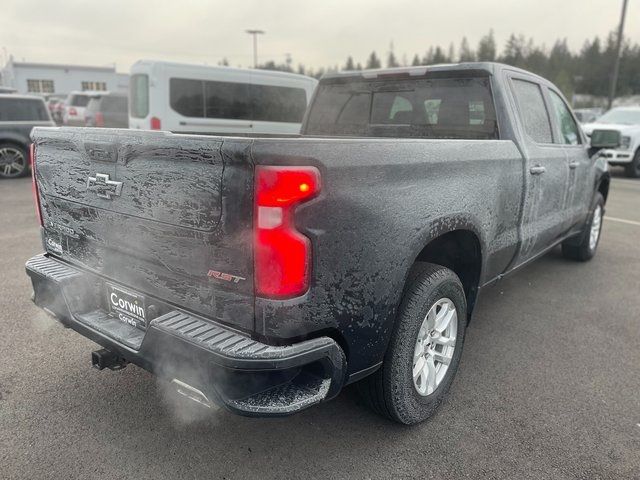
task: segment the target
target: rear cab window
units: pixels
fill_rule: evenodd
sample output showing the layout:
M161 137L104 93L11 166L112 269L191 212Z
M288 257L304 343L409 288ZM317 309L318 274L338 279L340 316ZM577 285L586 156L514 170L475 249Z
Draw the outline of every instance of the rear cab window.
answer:
M376 79L368 81L364 79L321 83L310 111L305 131L307 135L395 137L400 138L470 139L498 139L497 121L489 77L466 77L424 78Z
M0 122L11 122L32 121L37 122L50 120L46 107L43 101L38 99L14 98L0 98Z

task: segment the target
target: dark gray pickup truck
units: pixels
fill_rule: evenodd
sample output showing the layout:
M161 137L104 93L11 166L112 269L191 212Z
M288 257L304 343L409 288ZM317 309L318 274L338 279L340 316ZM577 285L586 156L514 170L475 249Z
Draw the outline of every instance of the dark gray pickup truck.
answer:
M553 84L528 72L493 63L462 64L334 74L322 78L306 116L301 137L241 138L182 135L148 131L42 128L34 131L34 183L45 253L28 260L26 268L34 286L34 301L62 323L104 347L92 353L94 367L118 369L131 362L171 381L179 393L206 406L219 404L239 414L264 416L289 414L334 397L346 385L357 381L364 397L377 412L408 425L429 417L447 392L460 361L466 327L481 290L560 244L567 259L589 260L596 252L610 182L606 162L597 152L620 142L616 132L595 131L589 145L564 98Z

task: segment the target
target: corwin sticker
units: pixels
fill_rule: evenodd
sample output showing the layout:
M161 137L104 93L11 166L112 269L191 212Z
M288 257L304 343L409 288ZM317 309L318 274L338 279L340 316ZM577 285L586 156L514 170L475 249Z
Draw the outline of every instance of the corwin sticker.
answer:
M143 297L139 295L124 291L113 286L109 286L108 295L108 301L111 312L116 314L119 319L124 322L137 327L140 322L142 326L146 326L146 321L145 306Z

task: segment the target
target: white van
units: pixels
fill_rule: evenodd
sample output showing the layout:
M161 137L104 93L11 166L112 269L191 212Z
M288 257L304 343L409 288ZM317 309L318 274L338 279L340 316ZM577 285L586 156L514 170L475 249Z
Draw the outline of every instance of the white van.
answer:
M313 78L302 75L264 70L201 66L158 61L141 60L131 67L130 86L129 128L173 131L171 132L245 135L260 134L299 134L302 120L308 103L318 82Z

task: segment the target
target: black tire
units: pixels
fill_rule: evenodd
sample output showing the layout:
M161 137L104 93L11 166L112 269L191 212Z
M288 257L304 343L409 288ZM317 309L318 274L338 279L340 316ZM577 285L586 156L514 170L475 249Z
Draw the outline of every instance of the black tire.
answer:
M30 172L29 161L26 149L23 146L12 143L0 143L0 178L17 178L27 176ZM14 155L16 154L11 152L15 152L20 156L12 164L16 163L20 165L19 170L14 167L7 167L8 163L3 163L3 157L6 155Z
M603 221L604 209L604 197L598 192L595 196L589 215L588 220L584 226L582 232L575 238L570 239L562 243L562 253L565 258L577 261L587 261L591 259L595 256L600 239ZM598 235L595 245L591 246L590 235L594 220L595 213L597 208L600 208L601 214Z
M402 424L410 425L423 421L432 416L446 395L460 363L467 320L466 298L462 284L454 272L442 266L425 263L419 263L414 266L409 277L392 335L381 368L358 384L358 388L365 401L378 413ZM420 395L414 385L412 372L414 351L420 328L427 313L439 299L449 298L454 305L458 315L456 341L451 360L444 376L433 392L425 396Z
M631 178L640 178L640 148L638 148L631 163L626 166L626 175Z

